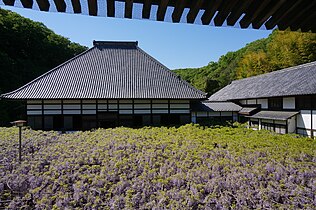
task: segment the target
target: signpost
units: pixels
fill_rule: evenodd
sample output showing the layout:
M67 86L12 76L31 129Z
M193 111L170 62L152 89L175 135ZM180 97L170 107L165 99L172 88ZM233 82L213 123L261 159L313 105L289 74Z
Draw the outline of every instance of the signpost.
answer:
M19 162L23 161L22 160L22 128L26 123L26 121L24 120L16 120L18 121L14 121L10 123L13 124L15 126L19 127Z

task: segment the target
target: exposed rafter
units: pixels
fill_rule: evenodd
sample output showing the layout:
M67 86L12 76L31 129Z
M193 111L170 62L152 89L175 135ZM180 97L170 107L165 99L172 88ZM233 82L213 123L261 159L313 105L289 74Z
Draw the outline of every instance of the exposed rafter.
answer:
M221 1L222 0L210 0L208 5L205 11L202 16L202 23L205 25L209 25L215 13L220 5Z
M184 9L185 7L185 5L188 0L176 0L176 4L173 12L172 17L173 22L177 23L180 22L181 17Z
M217 14L214 19L214 22L215 26L219 26L223 25L223 24L230 12L232 8L236 5L239 0L225 0L227 1L223 1L223 3L220 8L218 13Z
M93 16L97 16L98 7L97 6L97 0L88 0L89 15Z
M187 16L187 22L190 23L194 23L194 22L199 11L204 1L205 0L196 0L196 1L192 3L192 7L191 7L189 12Z
M81 5L80 0L71 0L73 8L74 13L81 13ZM42 0L37 0L40 1Z
M107 16L110 17L114 17L115 15L115 4L114 0L106 0L107 2Z
M133 0L126 0L125 3L125 13L124 17L127 18L131 19L132 17L133 2Z
M40 10L45 11L49 11L50 5L51 4L47 1L49 0L41 0L43 1L36 0L40 9ZM56 7L57 9L57 6Z
M24 8L32 8L33 4L33 0L20 0Z
M153 1L149 0L144 0L142 14L142 18L147 19L151 18L150 17L151 7L151 2Z
M160 21L164 21L165 13L166 15L167 6L169 2L169 0L161 0L161 2L158 7L157 16L157 20Z
M255 29L271 29L278 28L281 30L289 29L293 30L310 31L315 32L316 24L315 18L316 8L316 0L70 0L74 13L82 13L82 9L83 1L87 2L89 15L94 16L100 15L99 13L98 2L104 1L106 6L106 17L115 17L116 12L119 17L130 18L134 18L133 14L138 17L160 21L167 21L166 16L172 15L172 22L177 23L184 23L223 26L225 22L229 26L244 28L251 27ZM20 0L24 8L38 8L33 6L36 4L41 11L49 11L51 4L54 4L58 12L64 12L72 10L67 7L66 0ZM123 2L125 6L124 12L115 8L116 2ZM0 0L0 1L9 6L14 6L16 0ZM141 11L135 4L143 5ZM184 12L188 14L184 17Z
M54 0L54 2L56 6L57 11L60 12L65 12L66 10L66 4L64 0Z

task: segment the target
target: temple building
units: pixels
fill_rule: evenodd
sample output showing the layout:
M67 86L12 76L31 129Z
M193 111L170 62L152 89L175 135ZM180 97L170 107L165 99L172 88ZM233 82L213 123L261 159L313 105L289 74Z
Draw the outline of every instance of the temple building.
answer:
M142 126L151 125L155 126L166 125L179 125L191 122L191 105L206 99L206 94L196 89L176 75L155 59L139 48L137 42L114 42L94 41L94 46L90 49L51 70L18 89L1 96L2 99L26 100L27 123L34 129L52 130L87 130L99 127L106 128L120 126Z
M278 133L296 133L307 136L316 137L316 62L312 62L301 65L252 77L234 81L214 94L209 98L209 102L230 102L243 107L238 113L239 117L239 121L248 121L251 128L258 129L266 129L274 131Z

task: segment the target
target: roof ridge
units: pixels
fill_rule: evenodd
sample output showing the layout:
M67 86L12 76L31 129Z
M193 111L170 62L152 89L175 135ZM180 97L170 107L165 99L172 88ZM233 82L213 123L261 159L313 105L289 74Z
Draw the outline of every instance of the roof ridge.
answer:
M138 46L138 41L101 41L93 40L93 46L111 45L125 45Z
M251 79L265 76L270 75L282 73L284 72L297 70L301 68L310 66L315 65L316 65L316 61L311 62L307 63L306 63L295 66L288 67L283 69L281 69L274 71L258 75L250 77L244 78L237 80L232 81L232 83L236 82L243 81Z
M159 61L147 53L138 46L135 47L143 54L153 61L156 62L163 67L166 71L167 72L173 76L177 78L183 83L189 87L191 89L205 96L207 96L207 93L204 92L194 87L189 83L184 80L178 75L173 72L167 67Z
M90 48L79 54L73 57L59 65L52 69L48 71L34 79L29 82L21 87L13 91L3 94L0 95L0 99L4 97L5 96L10 95L19 91L27 87L33 83L39 80L57 70L61 67L76 59L84 54L85 54L89 51L90 51L95 48L95 46L91 48Z

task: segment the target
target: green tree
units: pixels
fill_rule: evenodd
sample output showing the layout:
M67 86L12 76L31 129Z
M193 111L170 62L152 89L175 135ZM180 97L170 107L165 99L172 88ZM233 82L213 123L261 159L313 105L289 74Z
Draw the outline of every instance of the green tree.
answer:
M11 11L0 9L0 90L0 94L14 90L32 80L38 76L87 49L88 48L72 42L68 39L56 34L51 30L47 28L44 24L25 18ZM9 121L21 116L25 111L22 103L4 102L3 99L0 103L0 126L7 125Z

